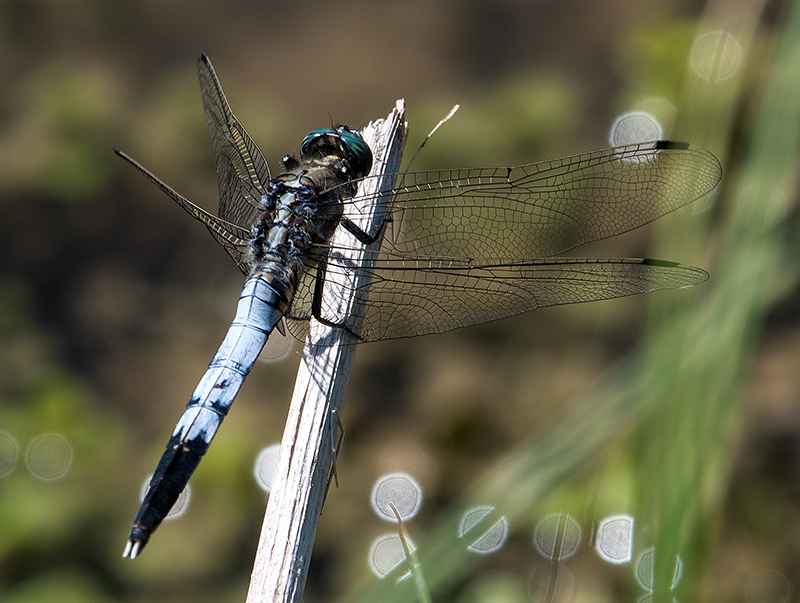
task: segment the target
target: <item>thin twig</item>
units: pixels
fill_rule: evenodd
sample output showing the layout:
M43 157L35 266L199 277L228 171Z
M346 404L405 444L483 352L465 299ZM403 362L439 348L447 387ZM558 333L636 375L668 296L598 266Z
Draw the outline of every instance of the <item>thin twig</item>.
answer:
M414 153L406 166L405 171L408 171L419 153L428 141L439 128L445 123L460 109L460 105L456 103L445 117L441 119L425 138Z
M356 347L347 331L312 322L301 363L282 441L273 484L263 524L247 599L247 603L300 602L302 597L318 521L321 513L334 456L333 443L339 426L336 414L341 414L345 389ZM398 171L406 134L403 101L398 101L395 109L386 119L367 126L362 132L373 153L374 161L372 175L394 174ZM374 232L379 219L380 192L388 190L392 184L392 177L368 180L374 190L359 189L359 195L369 195L369 208L362 207L350 218L366 232ZM357 316L363 300L345 296L344 291L362 291L363 287L342 284L326 278L323 304L338 305L351 316ZM356 265L363 265L365 253L361 250L347 259ZM348 239L342 248L354 248L352 235L338 231L334 237L343 236Z

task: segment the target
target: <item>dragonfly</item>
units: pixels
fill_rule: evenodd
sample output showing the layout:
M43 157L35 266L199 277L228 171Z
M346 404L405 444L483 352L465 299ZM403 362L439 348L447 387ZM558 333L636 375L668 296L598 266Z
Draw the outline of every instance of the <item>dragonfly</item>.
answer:
M493 321L546 306L593 301L696 285L709 278L705 270L672 262L641 258L582 258L557 256L578 246L633 230L714 191L721 178L721 166L713 154L690 143L663 140L613 148L510 167L398 172L373 232L365 231L350 217L363 199L359 187L371 180L372 152L358 131L343 126L314 130L302 140L299 157L284 156L282 173L272 178L264 155L232 112L209 58L201 53L198 66L201 95L218 177L219 205L217 216L183 197L122 151L114 150L210 231L247 277L229 331L190 398L158 464L134 520L123 556L135 559L181 494L220 426L245 379L274 328L303 339L311 319L348 331L356 343L424 335ZM364 277L370 282L360 320L345 315L322 295L326 280L342 274ZM359 267L346 260L348 243L370 246L369 262Z

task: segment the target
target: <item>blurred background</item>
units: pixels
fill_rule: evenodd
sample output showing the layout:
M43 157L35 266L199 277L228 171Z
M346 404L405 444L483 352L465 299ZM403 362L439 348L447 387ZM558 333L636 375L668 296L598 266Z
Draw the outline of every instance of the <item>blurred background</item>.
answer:
M416 600L401 559L380 557L377 539L397 532L370 507L372 486L381 475L405 472L419 488L419 513L406 521L434 601L739 601L766 603L800 600L800 335L796 175L800 82L800 27L793 2L435 0L398 3L340 2L0 0L0 602L243 601L267 498L252 475L258 451L280 440L301 346L295 343L286 359L255 367L209 453L192 479L192 496L183 516L163 525L135 564L120 558L142 487L232 317L243 277L203 228L110 152L113 145L128 152L185 196L214 211L218 189L197 85L196 62L200 50L209 53L234 111L275 169L309 130L338 122L361 128L406 98L410 152L455 102L463 108L432 139L414 162L417 169L521 163L605 147L617 116L645 110L662 124L663 135L707 147L722 161L725 174L719 193L637 232L582 248L580 255L649 256L704 267L712 279L695 289L549 310L443 335L367 345L357 351L343 418L347 438L338 463L339 487L331 490L321 519L305 601Z

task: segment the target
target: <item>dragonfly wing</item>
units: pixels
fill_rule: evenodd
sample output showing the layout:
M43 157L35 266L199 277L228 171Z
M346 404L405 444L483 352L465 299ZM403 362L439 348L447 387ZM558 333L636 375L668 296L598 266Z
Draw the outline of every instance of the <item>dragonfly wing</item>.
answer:
M530 258L554 256L585 243L610 237L644 225L711 192L721 179L721 165L711 153L688 143L657 141L649 143L607 149L514 167L445 170L399 174L394 194L392 220L383 243L383 250L419 258L432 257L483 258L489 257Z
M247 274L250 268L241 260L248 243L248 231L244 228L213 215L181 195L128 155L117 149L113 149L116 154L123 158L197 220L203 222L215 239L235 261L243 273Z
M268 165L261 151L232 112L212 65L206 54L201 54L198 63L198 70L203 104L217 170L220 201L218 214L220 218L248 229L258 212L264 209L262 199L270 179Z
M721 179L721 166L713 154L685 142L658 141L591 152L516 167L446 170L398 174L391 209L391 220L380 248L366 268L355 268L345 260L347 250L330 246L326 275L341 272L357 283L357 276L364 273L372 279L362 322L338 315L336 309L323 305L319 313L324 320L347 327L365 341L424 335L500 319L544 306L592 301L696 284L708 278L703 270L671 263L640 259L583 259L551 257L582 244L620 234L646 224L711 192ZM312 314L314 291L313 271L300 279L289 316L289 329L301 337ZM357 204L347 203L347 212L357 213Z
M550 258L515 262L492 261L384 259L377 260L373 268L364 269L371 280L364 316L359 327L342 317L337 316L323 305L321 316L334 323L343 323L357 334L362 341L370 341L440 333L453 329L497 320L542 307L602 300L666 289L688 287L704 281L709 277L704 270L669 262L645 259ZM328 272L347 269L330 260Z
M285 315L287 329L291 335L300 341L304 341L309 329L309 322L312 317L312 307L317 275L315 263L308 263L302 270L298 276L298 281L289 307Z

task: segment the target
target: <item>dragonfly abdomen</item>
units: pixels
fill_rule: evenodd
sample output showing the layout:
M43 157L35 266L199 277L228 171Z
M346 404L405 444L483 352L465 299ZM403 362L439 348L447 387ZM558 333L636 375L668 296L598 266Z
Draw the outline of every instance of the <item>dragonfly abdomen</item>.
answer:
M239 299L236 315L223 341L203 377L198 384L181 418L176 426L173 437L180 437L182 441L202 439L208 444L211 440L272 331L283 316L289 304L294 287L281 266L270 261L261 263L246 281Z
M290 302L294 288L292 275L276 262L264 261L255 268L245 283L238 303L236 315L225 338L191 397L159 462L133 524L124 556L136 557L177 500L206 451L269 336L282 317Z

